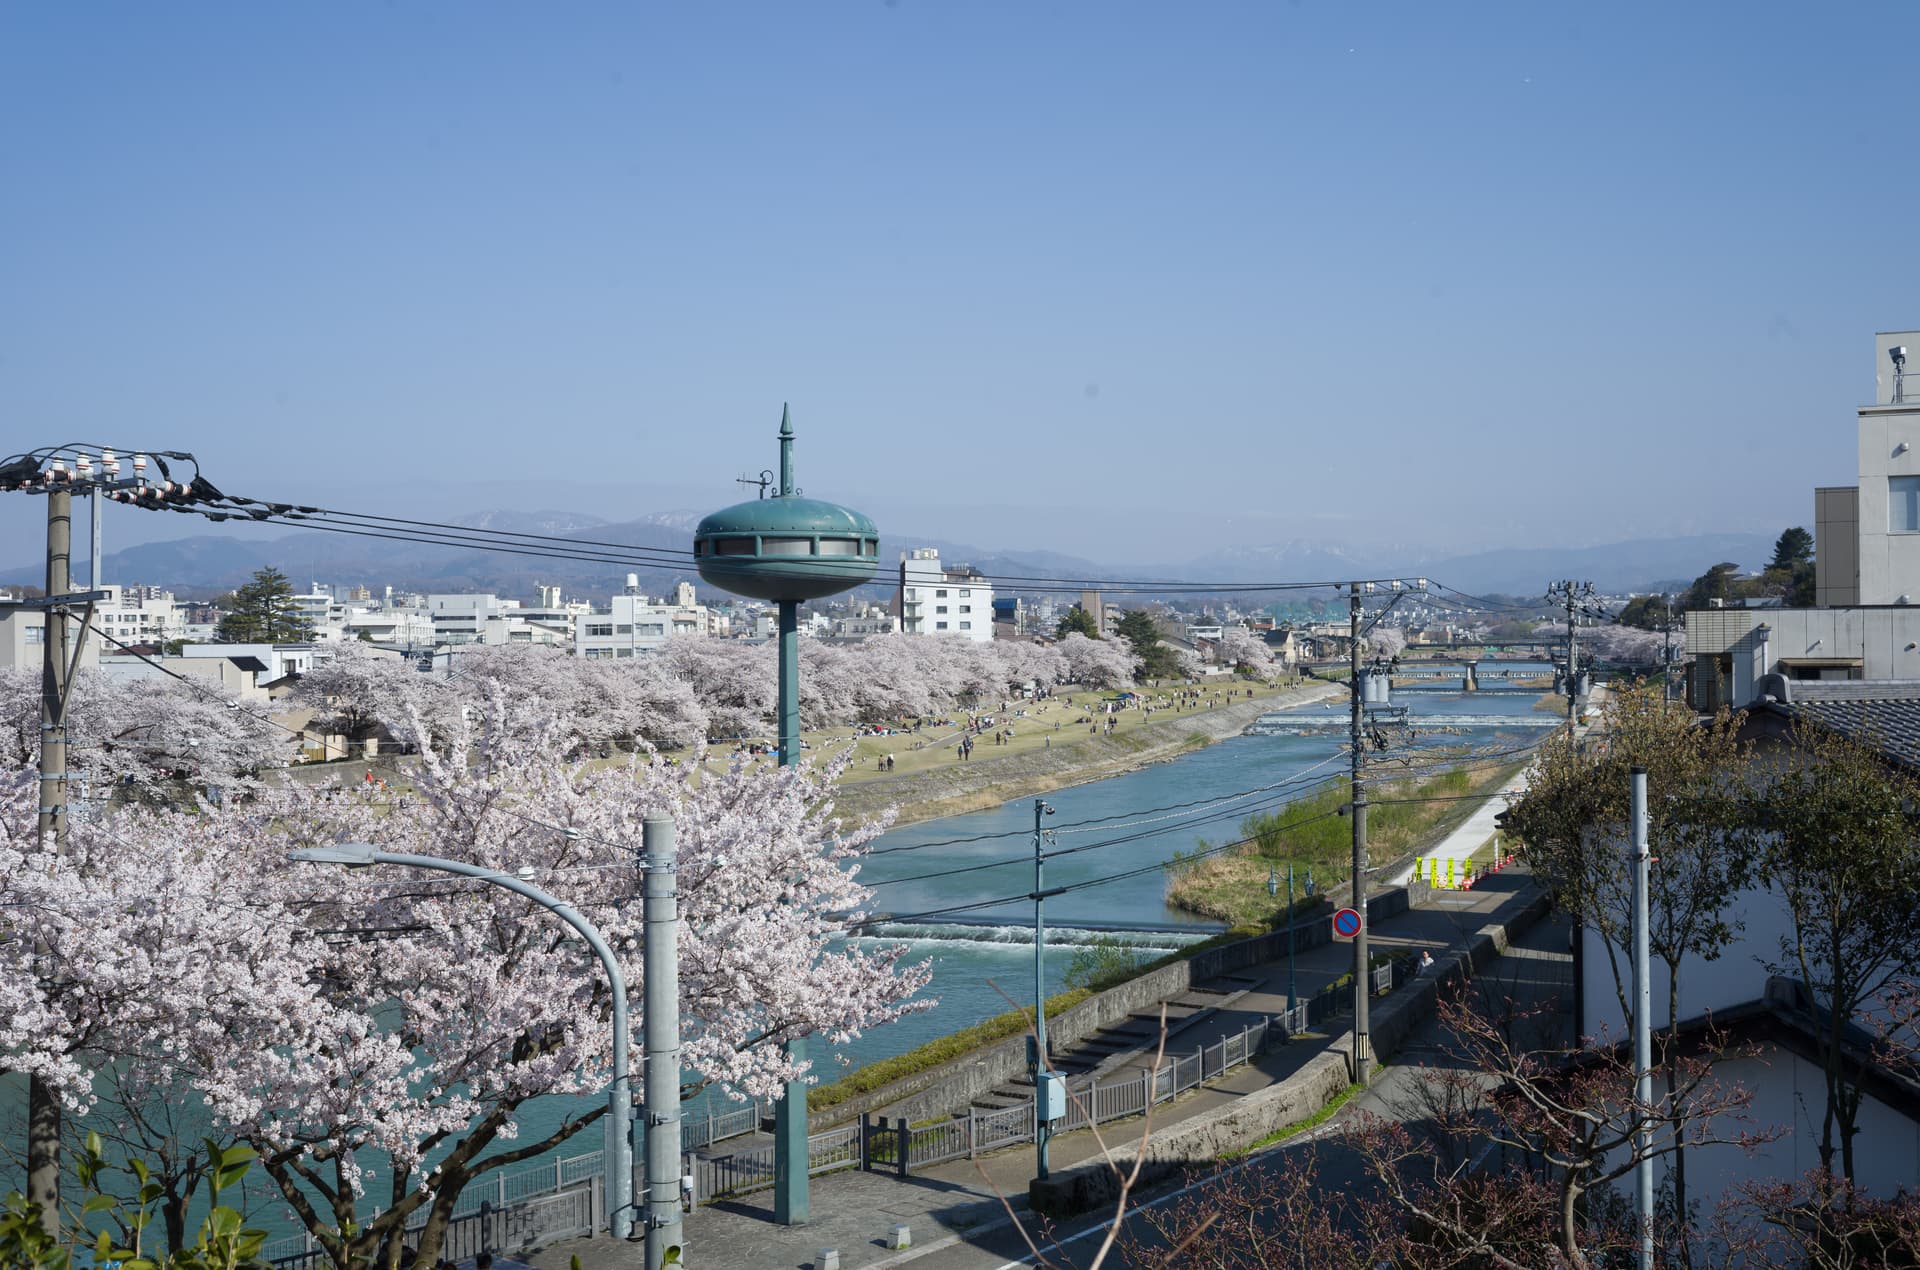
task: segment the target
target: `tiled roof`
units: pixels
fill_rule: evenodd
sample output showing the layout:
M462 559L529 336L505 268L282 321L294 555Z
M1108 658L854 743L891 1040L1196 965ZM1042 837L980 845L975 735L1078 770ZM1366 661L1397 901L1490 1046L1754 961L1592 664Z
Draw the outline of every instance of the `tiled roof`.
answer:
M1901 765L1920 771L1920 681L1802 681L1791 684L1792 701L1771 706L1794 718L1805 718L1886 756Z

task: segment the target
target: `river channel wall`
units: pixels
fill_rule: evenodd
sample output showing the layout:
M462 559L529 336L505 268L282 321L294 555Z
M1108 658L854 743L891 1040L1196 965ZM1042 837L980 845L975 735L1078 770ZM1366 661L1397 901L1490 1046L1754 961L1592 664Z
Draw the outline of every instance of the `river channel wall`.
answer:
M1156 713L1152 722L1143 722L1138 712L1122 712L1120 728L1111 736L1089 736L1066 727L1052 747L1014 755L992 756L990 746L968 762L954 762L916 772L840 786L834 796L836 814L856 822L875 817L889 808L897 808L895 823L901 824L974 811L1131 771L1240 734L1262 714L1349 693L1344 684L1310 683L1268 698L1170 715Z
M995 1087L1027 1074L1027 1036L1017 1035L834 1105L809 1116L809 1132L818 1132L866 1113L905 1116L910 1123L956 1113ZM1243 968L1275 962L1286 956L1287 931L1283 929L1207 949L1093 996L1047 1020L1051 1047L1061 1050L1136 1011L1150 1009L1196 985ZM1412 891L1398 886L1368 900L1369 923L1382 922L1409 910ZM1333 940L1330 913L1296 923L1294 934L1296 950L1310 949Z
M1343 1050L1340 1038L1350 1032L1351 1022L1297 1072L1263 1089L1241 1096L1221 1108L1154 1132L1143 1149L1136 1145L1115 1147L1111 1164L1094 1161L1030 1182L1029 1202L1036 1211L1055 1215L1085 1211L1116 1199L1118 1178L1144 1153L1136 1187L1219 1160L1319 1111L1352 1082L1349 1047ZM1507 949L1511 941L1547 914L1551 904L1545 893L1529 888L1502 905L1482 927L1437 957L1438 970L1371 1004L1370 1034L1377 1055L1390 1056L1433 1011L1441 988L1464 981Z

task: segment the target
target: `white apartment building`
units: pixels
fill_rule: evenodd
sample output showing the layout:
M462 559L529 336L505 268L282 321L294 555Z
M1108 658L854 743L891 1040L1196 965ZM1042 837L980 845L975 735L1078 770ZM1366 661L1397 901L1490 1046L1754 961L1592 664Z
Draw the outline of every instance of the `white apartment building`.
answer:
M993 589L989 581L970 565L942 566L936 548L920 548L901 553L898 603L903 634L948 634L990 643L993 637Z
M186 637L185 606L170 592L156 587L109 585L96 588L107 593L107 598L96 603L93 620L98 631L124 644L156 644ZM110 649L115 646L109 641L106 646Z
M629 575L627 593L611 597L608 611L590 613L577 619L574 642L576 655L587 659L628 658L652 652L674 636L707 636L715 632L715 616L697 600L692 582L680 581L671 600L655 600L638 593L637 577Z
M435 643L455 645L466 644L503 645L509 642L509 617L520 608L518 600L506 600L490 593L476 594L431 594L427 596L425 608L432 621Z
M344 637L345 607L337 603L330 587L313 581L308 592L291 597L294 614L307 628L313 640L321 642L337 640Z
M364 635L367 640L378 644L411 647L431 646L437 641L433 617L423 608L349 605L342 619L342 639L358 640Z

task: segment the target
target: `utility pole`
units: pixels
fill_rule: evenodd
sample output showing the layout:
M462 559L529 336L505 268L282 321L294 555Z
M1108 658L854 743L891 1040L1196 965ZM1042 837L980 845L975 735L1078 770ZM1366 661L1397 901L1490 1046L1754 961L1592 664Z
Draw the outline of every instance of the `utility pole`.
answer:
M1583 602L1591 601L1595 593L1592 582L1579 582L1569 579L1550 584L1547 591L1548 597L1563 601L1566 614L1567 663L1566 676L1568 738L1570 743L1575 739L1577 727L1579 683L1576 631L1576 613Z
M1053 1109L1048 1098L1048 1048L1045 1024L1045 997L1043 901L1047 894L1043 881L1044 851L1043 816L1054 814L1054 808L1037 798L1034 803L1034 890L1032 895L1035 905L1035 1001L1032 1072L1035 1094L1036 1176L1043 1181L1049 1177L1049 1116Z
M1360 928L1353 941L1354 1028L1352 1042L1353 1081L1363 1085L1369 1083L1370 1048L1369 1021L1368 928L1366 898L1367 840L1367 812L1364 757L1364 708L1361 678L1362 591L1363 583L1350 582L1350 776L1352 832L1352 893L1350 905L1360 916Z
M151 483L147 478L148 456L135 454L133 477L124 480L113 449L101 449L98 455L72 445L38 449L0 460L0 491L23 491L48 497L45 595L20 606L44 611L38 802L36 825L36 847L65 855L70 819L67 718L75 671L91 627L95 601L105 597L99 589L99 498L104 490L117 500L153 507L220 497L219 492L200 478L192 455L170 451L156 457L166 479ZM61 1110L58 1098L38 1076L29 1079L27 1131L27 1198L40 1206L41 1223L50 1234L58 1234ZM93 572L89 592L72 591L72 496L75 489L93 494ZM167 457L195 464L192 483L174 483L166 466ZM40 947L40 971L51 982L58 974L48 948ZM86 606L77 637L71 632L71 607L77 603Z
M677 871L674 821L657 811L644 817L643 942L644 1080L646 1195L644 1211L645 1270L660 1270L670 1254L679 1257L683 1240L679 1190L681 1145L679 988L677 958Z
M68 824L65 717L70 685L67 597L71 589L71 492L62 482L47 487L47 533L42 690L40 730L39 798L35 845L44 851L50 843L57 856L65 854ZM58 1230L62 1109L58 1098L43 1078L30 1078L27 1136L27 1193L29 1201L40 1205L42 1225L51 1233Z

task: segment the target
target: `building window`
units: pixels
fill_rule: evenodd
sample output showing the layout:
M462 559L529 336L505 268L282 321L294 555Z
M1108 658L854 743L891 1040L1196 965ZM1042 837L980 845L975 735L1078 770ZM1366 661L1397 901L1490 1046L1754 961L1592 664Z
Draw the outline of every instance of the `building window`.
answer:
M907 588L905 591L905 599L909 601L917 600L917 588Z
M945 614L949 611L947 605L937 605L935 610L937 614Z
M621 658L630 658L633 654L632 648L620 648L615 650L616 657Z
M616 628L616 633L624 635L629 635L633 633L633 626L630 624L619 624Z
M961 605L959 608L959 612L965 614L971 612L971 605Z
M948 629L949 624L945 621L936 621L936 629L943 630Z
M585 629L587 637L611 637L613 633L613 627L611 623L605 624L588 624Z
M965 620L959 622L959 629L964 630L970 630L972 625L970 621L963 621Z
M645 636L659 637L664 635L664 625L660 623L642 623L637 626L638 635Z
M970 596L970 589L964 588L959 590L959 596L962 598L966 598Z
M1890 533L1920 533L1920 476L1897 476L1889 478L1890 494Z
M945 589L936 589L935 594L935 598L947 598L949 592Z

